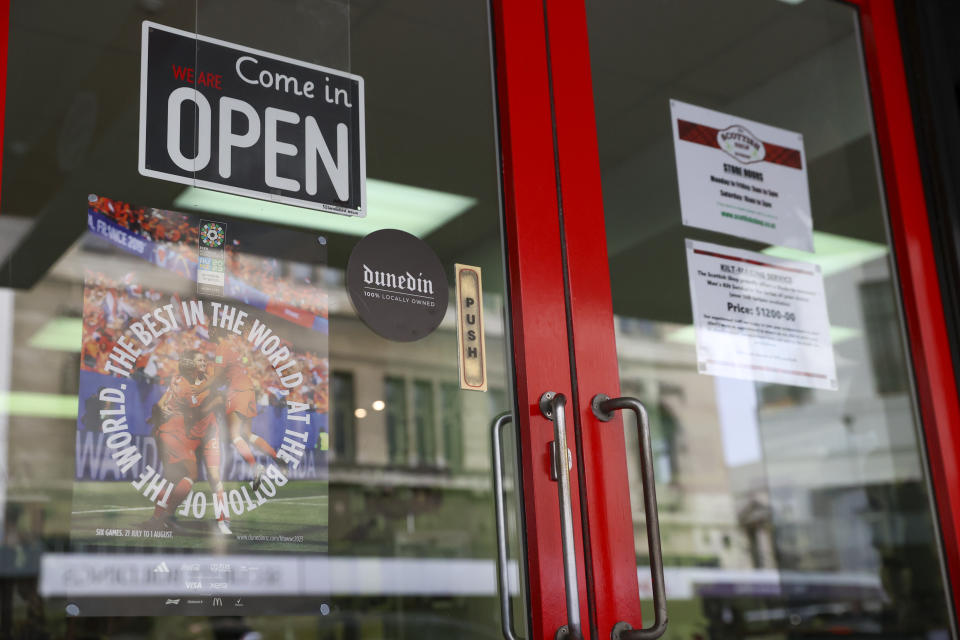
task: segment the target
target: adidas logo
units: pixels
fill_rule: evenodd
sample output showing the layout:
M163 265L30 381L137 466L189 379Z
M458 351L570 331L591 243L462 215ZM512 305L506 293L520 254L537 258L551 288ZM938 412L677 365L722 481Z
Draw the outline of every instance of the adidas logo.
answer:
M170 570L165 562L162 562L156 566L153 570L154 573L170 573Z

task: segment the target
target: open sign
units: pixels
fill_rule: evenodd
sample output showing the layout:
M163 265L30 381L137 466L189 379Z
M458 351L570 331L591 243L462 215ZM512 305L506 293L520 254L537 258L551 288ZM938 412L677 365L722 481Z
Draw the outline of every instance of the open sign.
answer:
M144 21L142 31L139 162L140 174L186 184L336 213L365 216L364 84L362 77Z

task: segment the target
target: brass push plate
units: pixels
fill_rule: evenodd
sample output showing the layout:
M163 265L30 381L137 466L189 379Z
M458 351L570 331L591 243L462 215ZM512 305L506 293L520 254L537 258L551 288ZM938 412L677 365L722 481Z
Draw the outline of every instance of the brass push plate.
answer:
M487 379L485 349L485 327L483 317L481 268L455 264L456 276L458 335L460 387L466 390L487 391Z

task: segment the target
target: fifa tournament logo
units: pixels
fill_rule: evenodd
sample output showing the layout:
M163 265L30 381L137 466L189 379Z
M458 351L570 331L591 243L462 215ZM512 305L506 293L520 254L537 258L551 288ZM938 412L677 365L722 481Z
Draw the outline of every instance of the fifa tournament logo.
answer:
M226 225L213 221L201 220L198 229L198 260L196 274L198 295L223 296L225 284L225 253Z
M200 241L202 245L211 248L218 248L223 245L225 237L225 233L222 226L213 222L206 222L201 225L200 232Z

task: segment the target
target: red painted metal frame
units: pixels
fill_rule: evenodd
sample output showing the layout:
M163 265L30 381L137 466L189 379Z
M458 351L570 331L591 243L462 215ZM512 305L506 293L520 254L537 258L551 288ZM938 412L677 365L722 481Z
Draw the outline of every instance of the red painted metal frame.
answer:
M859 10L864 52L892 233L922 420L948 572L950 577L954 610L960 612L960 590L955 588L960 582L960 419L955 373L951 355L917 149L894 0L852 0Z
M613 625L624 620L637 629L642 626L624 434L621 418L603 424L591 413L590 402L596 393L619 396L619 381L602 200L585 3L566 0L547 0L547 21L549 32L555 108L567 255L577 378L590 536L589 560L592 564L594 609L591 620L598 638L608 638Z
M590 400L596 393L619 394L619 385L604 225L600 179L585 10L582 2L546 0L549 40L563 45L550 47L562 201L572 306L572 337L575 348L591 543L589 558L593 567L596 610L593 622L604 637L615 622L625 619L635 627L641 626L630 503L621 423L599 423L590 413ZM864 49L901 288L921 410L949 572L954 584L960 577L960 438L957 434L960 412L916 148L893 0L855 0L861 19ZM953 592L955 609L960 605L960 594Z
M540 2L493 0L493 13L511 295L519 416L532 638L550 639L566 619L556 486L549 478L547 445L553 440L552 425L540 416L536 401L546 389L571 394L557 193L543 9ZM582 3L548 0L547 16L551 41L564 44L551 47L560 175L577 177L561 182L563 207L578 214L565 216L575 347L580 381L579 395L592 547L588 551L594 574L595 623L602 639L615 622L624 620L641 627L623 433L620 422L598 423L588 410L594 393L619 394L606 246L602 217L600 178L585 13ZM955 584L960 576L960 412L916 148L893 0L851 0L860 10L865 53L896 255L931 469L950 576ZM9 0L0 0L0 146L3 138L9 27ZM577 539L581 602L586 604L582 540ZM576 531L580 531L576 468L571 477ZM960 606L960 593L953 591L954 607Z
M10 0L0 0L0 179L2 179L3 152L6 96L7 76L8 48L10 13Z
M531 638L552 640L558 628L567 623L557 487L549 476L549 443L553 441L553 425L539 414L538 399L545 390L563 393L570 397L570 367L566 323L556 177L550 109L550 93L542 4L538 1L496 0L492 4L502 161L504 201L515 360L520 447L520 466L522 471L532 632ZM582 606L586 601L582 541L578 534L576 542ZM575 531L580 532L576 467L571 474ZM572 427L568 439L574 451Z

